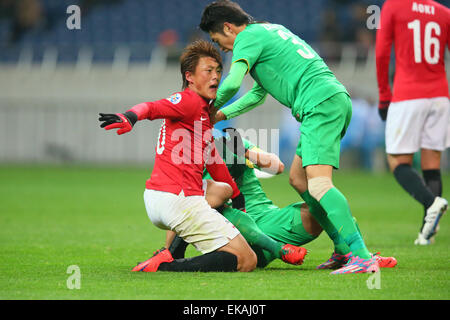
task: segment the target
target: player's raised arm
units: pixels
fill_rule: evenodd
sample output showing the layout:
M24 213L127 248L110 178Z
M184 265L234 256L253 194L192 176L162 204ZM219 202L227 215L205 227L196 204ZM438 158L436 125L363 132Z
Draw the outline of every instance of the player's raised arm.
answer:
M389 68L391 48L393 41L394 33L392 25L392 20L393 12L389 3L385 3L381 11L380 27L377 31L376 40L376 66L379 95L379 113L382 120L386 120L387 112L392 96L391 89L389 82Z
M185 103L185 99L182 93L176 93L166 99L162 99L157 101L151 102L142 103L135 106L128 110L137 114L139 120L149 119L148 120L162 119L181 120L187 118L192 115L195 110L189 103Z
M233 118L247 112L260 105L263 104L267 96L267 92L256 82L255 83L251 90L246 93L246 94L236 101L228 106L222 109L217 112L215 118L215 122Z
M233 63L230 69L229 73L223 82L220 86L217 93L217 97L215 101L215 107L220 108L236 94L239 90L243 80L248 71L248 66L243 60Z
M182 93L177 93L168 98L152 102L146 102L135 105L124 113L108 114L100 113L101 128L105 128L106 130L119 129L116 134L120 135L131 131L135 123L140 120L170 119L175 120L181 120L186 117L190 116L193 110L188 104L183 103Z

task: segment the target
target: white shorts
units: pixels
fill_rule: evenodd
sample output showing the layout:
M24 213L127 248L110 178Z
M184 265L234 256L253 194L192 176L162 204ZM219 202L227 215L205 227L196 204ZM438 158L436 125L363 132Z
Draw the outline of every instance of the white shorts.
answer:
M450 103L448 97L439 97L435 98L407 100L398 102L391 103L388 110L386 125L386 153L391 154L411 154L423 149L427 149L439 151L444 151L450 141L446 141L450 123Z
M154 225L162 229L174 231L187 242L193 244L197 250L204 254L214 251L227 244L240 233L237 228L222 215L214 209L209 206L204 196L191 196L185 197L183 191L178 195L172 193L146 189L144 193L144 201L149 218Z
M446 144L446 148L450 148L450 121L449 119L449 123L447 131Z

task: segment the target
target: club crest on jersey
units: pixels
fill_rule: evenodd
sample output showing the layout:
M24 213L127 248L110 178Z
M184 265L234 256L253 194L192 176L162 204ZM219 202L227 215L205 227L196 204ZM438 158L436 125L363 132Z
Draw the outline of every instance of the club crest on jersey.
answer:
M182 97L180 93L178 93L171 95L167 100L171 102L171 103L175 105L176 104L177 104L181 101Z

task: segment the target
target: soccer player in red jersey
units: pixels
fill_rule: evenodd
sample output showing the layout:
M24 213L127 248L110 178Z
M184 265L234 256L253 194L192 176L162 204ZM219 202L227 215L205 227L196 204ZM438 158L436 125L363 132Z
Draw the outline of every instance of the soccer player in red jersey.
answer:
M440 171L441 152L446 148L446 134L449 123L450 109L448 85L444 62L446 47L450 47L450 9L434 1L428 0L388 0L384 3L381 13L380 27L377 31L376 46L376 62L379 93L379 112L382 119L386 121L386 149L389 166L399 184L412 196L424 206L425 211L423 224L415 244L428 245L437 231L439 220L448 207L448 201L442 198L442 183ZM394 45L395 57L395 76L392 91L389 82L389 64L392 44ZM424 179L412 168L413 154L421 150L421 165Z
M159 134L154 168L151 177L146 183L144 198L147 213L153 224L162 229L174 231L187 242L193 244L203 255L188 259L174 260L167 249L158 251L153 257L135 267L133 271L154 272L158 270L168 271L252 271L256 266L256 255L236 228L218 212L209 206L204 196L202 176L204 167L218 181L226 183L231 186L230 194L235 206L244 209L243 197L215 147L209 113L212 100L216 97L217 88L221 78L222 64L220 54L210 42L200 40L186 47L180 59L184 91L176 93L166 99L138 104L122 114L101 114L99 119L106 130L119 129L116 133L121 134L130 131L136 121L146 120L164 119Z

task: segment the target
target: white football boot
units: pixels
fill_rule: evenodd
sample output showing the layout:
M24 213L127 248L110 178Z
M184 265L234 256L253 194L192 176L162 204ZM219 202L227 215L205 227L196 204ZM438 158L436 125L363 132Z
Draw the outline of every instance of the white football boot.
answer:
M425 222L421 231L418 238L415 243L418 244L430 244L424 242L428 241L437 233L439 221L442 216L448 208L448 203L445 199L440 197L436 197L433 203L427 210L425 218Z
M427 240L422 233L419 232L418 235L418 237L414 242L415 245L429 245L433 243L434 243L434 237L430 238L432 239Z

